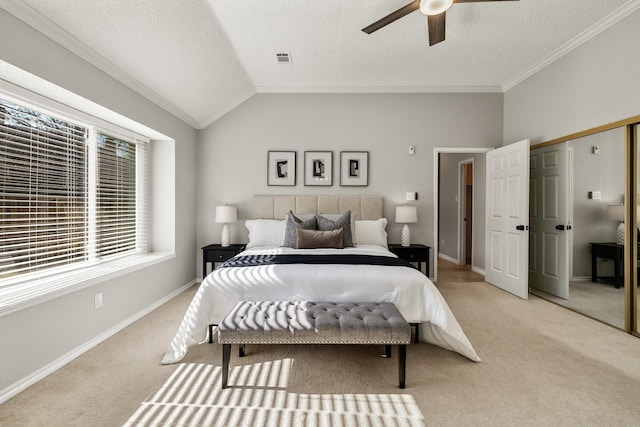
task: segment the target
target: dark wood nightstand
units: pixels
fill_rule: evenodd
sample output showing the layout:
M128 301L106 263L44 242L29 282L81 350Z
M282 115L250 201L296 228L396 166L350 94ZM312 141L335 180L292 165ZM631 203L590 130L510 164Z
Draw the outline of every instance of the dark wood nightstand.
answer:
M624 287L624 246L616 243L607 243L590 243L591 247L592 282L596 282L598 280L602 280L613 284L617 288ZM598 275L598 271L597 258L609 259L614 261L614 273L613 277L605 277ZM640 244L638 244L638 264L640 267Z
M430 263L430 247L422 244L412 244L409 246L403 246L400 244L389 244L388 246L389 250L395 254L400 258L410 262L416 262L420 271L422 271L421 265L424 261L426 265L425 270L426 277L429 277Z
M210 244L202 248L203 262L203 280L207 274L207 263L212 263L212 270L215 269L215 263L220 263L230 259L242 251L245 246L244 244L232 244L229 246L223 247L219 244Z

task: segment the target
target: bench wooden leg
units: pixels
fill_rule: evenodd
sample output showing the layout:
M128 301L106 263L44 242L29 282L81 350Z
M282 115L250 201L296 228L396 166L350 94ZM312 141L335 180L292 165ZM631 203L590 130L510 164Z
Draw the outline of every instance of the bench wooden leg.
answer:
M410 327L411 326L415 328L414 342L416 343L419 343L420 330L420 323L410 323Z
M391 345L387 344L386 346L385 344L385 354L382 356L386 358L390 358L392 357L391 350Z
M398 345L398 362L399 384L399 388L403 389L405 388L406 368L406 345Z
M222 359L222 390L227 388L229 364L231 349L231 344L223 344L222 350L222 354L223 358Z
M245 355L245 344L240 344L239 347L239 357L244 357Z

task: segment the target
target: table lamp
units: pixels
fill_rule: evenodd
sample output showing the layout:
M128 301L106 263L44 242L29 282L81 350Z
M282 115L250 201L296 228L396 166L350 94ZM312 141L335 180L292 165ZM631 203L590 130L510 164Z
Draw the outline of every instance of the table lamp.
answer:
M619 205L607 205L607 218L611 220L619 221L616 234L616 243L622 245L624 244L625 238L625 229L624 220L625 214L624 210L625 206L623 203Z
M222 228L221 245L222 247L226 247L230 246L230 237L227 223L237 222L237 209L236 207L224 205L224 206L216 206L215 223L224 223L223 230Z
M396 206L395 221L397 223L403 223L401 246L410 246L410 233L409 228L407 224L412 223L417 223L417 208L414 206Z

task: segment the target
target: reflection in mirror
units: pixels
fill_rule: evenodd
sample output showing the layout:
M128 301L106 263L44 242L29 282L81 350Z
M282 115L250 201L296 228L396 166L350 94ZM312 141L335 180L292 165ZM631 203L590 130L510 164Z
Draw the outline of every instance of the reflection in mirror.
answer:
M624 202L625 182L625 145L626 131L624 126L558 144L531 150L530 175L530 264L529 281L532 293L621 329L625 328L625 300L622 259L625 247L617 241L617 231L621 221L619 213Z

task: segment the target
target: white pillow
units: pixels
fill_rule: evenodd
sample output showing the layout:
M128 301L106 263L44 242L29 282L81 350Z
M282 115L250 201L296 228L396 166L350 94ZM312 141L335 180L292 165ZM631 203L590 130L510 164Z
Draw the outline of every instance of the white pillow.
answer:
M284 239L286 221L282 220L271 220L259 219L257 220L246 220L245 225L249 232L249 241L245 248L248 248L259 246L282 246Z
M386 232L387 218L382 218L377 220L361 220L355 221L355 230L356 230L354 243L358 245L375 245L387 248L387 234Z

